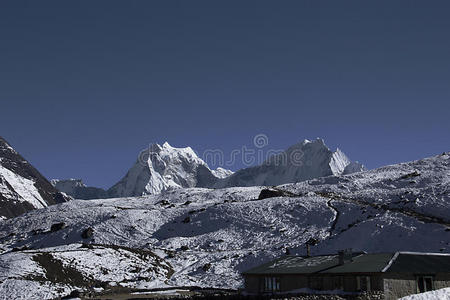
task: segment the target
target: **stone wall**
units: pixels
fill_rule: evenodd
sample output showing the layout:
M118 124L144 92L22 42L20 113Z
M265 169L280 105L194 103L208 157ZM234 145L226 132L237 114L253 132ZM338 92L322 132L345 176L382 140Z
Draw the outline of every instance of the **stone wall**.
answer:
M434 281L434 289L440 289L450 287L450 274L445 274L439 273L435 276Z
M309 277L304 275L281 275L276 277L280 277L280 292L286 292L303 288L308 288L318 290L343 290L347 292L357 292L356 275L346 276L332 276L328 275L320 276L313 276ZM377 291L384 292L384 299L389 300L395 300L402 297L418 293L417 288L417 279L415 274L398 274L388 273L381 276L378 274L367 275L371 277L371 291L375 293L371 293L371 297L376 294ZM247 275L245 278L245 290L250 293L260 293L263 286L263 280L264 276L252 275ZM450 274L436 274L433 281L434 289L440 289L450 287Z

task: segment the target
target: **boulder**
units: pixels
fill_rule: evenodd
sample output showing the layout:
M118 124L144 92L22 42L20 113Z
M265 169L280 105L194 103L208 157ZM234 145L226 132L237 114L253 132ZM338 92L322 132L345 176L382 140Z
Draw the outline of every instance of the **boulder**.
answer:
M87 239L92 237L94 233L94 230L90 227L86 229L82 232L81 236L83 239Z

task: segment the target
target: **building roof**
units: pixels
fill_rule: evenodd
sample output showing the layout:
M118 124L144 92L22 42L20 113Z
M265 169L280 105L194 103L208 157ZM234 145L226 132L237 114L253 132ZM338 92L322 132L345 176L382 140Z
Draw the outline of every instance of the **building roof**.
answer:
M392 253L381 253L377 254L362 254L355 257L353 259L351 262L347 262L342 265L336 265L332 268L325 270L321 271L321 273L375 273L382 272L383 270L391 260L395 254Z
M418 273L450 273L450 254L434 253L403 252L397 252L392 259L389 265L388 264L383 272L399 273L403 272Z
M286 256L267 263L251 269L243 273L244 275L285 274L332 274L355 273L437 273L441 272L450 273L450 254L430 253L405 252L369 254L360 252L352 254L352 260L340 265L338 255L327 255L310 257L294 256Z
M324 270L337 266L339 264L339 260L338 255L323 255L321 256L308 257L298 256L286 256L267 263L254 268L243 273L245 274L304 274L317 273ZM361 253L354 253L353 257L363 254Z

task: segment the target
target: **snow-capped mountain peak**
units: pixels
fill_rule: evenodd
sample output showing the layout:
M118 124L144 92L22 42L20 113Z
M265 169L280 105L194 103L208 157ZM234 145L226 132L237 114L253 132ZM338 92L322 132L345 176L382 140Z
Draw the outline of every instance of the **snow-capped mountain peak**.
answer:
M149 152L159 153L160 156L165 158L169 157L171 158L175 158L177 157L181 159L181 157L187 160L193 162L197 162L195 163L206 165L206 163L201 159L200 159L191 147L178 148L172 147L166 140L161 147L159 144L155 144L154 148L159 150L154 150Z
M304 140L290 147L283 152L269 158L261 165L240 170L228 177L218 183L216 187L246 186L275 185L303 181L310 179L332 175L339 175L357 172L365 170L364 166L358 163L353 163L339 148L335 151L330 150L326 145L323 139L319 138L313 140Z
M200 158L197 155L191 147L179 148L173 147L167 141L161 145L157 144L153 144L141 152L137 161L122 180L108 190L108 194L112 197L139 196L147 194L157 194L166 190L187 187L209 187L215 184L220 177L215 175L225 176L228 172L221 170L217 170L213 173L205 162Z

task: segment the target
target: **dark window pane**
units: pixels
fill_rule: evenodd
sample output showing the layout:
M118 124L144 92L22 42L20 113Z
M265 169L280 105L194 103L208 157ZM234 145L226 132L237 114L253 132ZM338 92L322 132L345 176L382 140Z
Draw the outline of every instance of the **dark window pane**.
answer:
M367 291L367 284L366 277L359 277L360 279L360 286L362 291Z
M280 279L277 277L264 277L264 291L279 291L280 289Z
M432 278L428 277L426 278L425 279L425 291L431 291L432 289Z
M418 288L420 293L426 292L425 291L424 286L423 277L419 277L418 280Z

